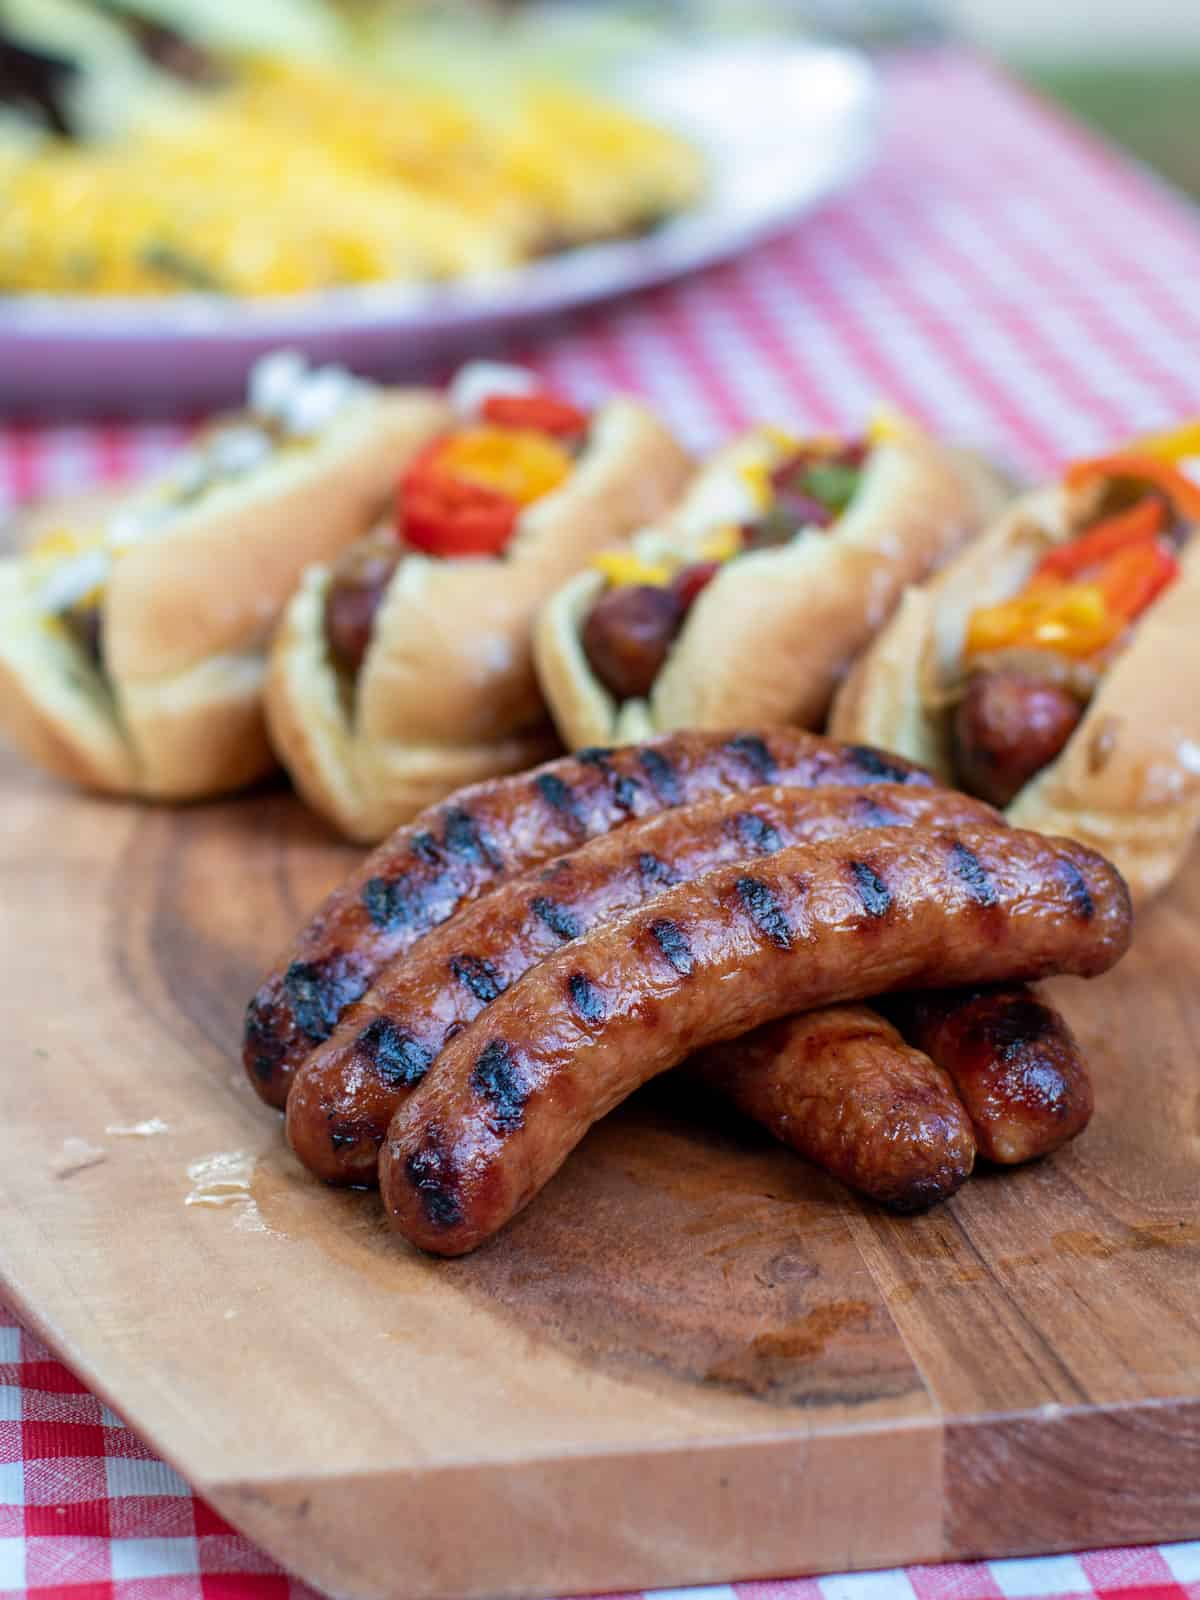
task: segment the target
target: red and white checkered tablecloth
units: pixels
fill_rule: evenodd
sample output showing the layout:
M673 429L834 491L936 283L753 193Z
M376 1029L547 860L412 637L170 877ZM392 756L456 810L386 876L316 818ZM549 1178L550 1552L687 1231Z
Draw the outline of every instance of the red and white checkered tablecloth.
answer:
M854 426L882 399L1031 473L1200 409L1200 218L1144 173L974 59L952 51L901 59L886 68L890 122L884 157L869 178L818 217L734 264L563 325L523 355L580 400L619 387L645 392L697 446L759 418L823 427ZM0 1594L62 1595L70 1600L252 1600L312 1594L239 1537L0 1308ZM1118 1600L1200 1600L1200 1541L1194 1544L678 1591L699 1600L944 1600L1103 1595ZM66 491L163 460L185 435L181 426L0 427L0 509L40 493Z

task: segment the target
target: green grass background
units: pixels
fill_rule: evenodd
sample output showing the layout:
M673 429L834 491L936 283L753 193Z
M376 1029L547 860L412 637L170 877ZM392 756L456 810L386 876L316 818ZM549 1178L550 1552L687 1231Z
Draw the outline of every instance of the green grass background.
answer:
M1017 69L1034 85L1135 153L1193 196L1200 198L1200 60L1162 65L1113 65L1043 66L1016 62Z

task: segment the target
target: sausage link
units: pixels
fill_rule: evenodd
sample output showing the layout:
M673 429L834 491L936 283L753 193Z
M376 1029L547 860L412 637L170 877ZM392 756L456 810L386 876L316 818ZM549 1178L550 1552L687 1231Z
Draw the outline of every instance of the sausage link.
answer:
M463 1254L490 1236L541 1189L591 1125L641 1084L704 1046L732 1038L786 1014L901 989L1031 979L1061 971L1089 977L1108 969L1128 948L1132 923L1128 891L1112 864L1073 841L1002 829L943 831L881 829L717 869L569 945L534 968L445 1047L437 1071L398 1109L381 1153L380 1176L384 1201L395 1227L414 1243L439 1254Z
M578 752L529 772L465 788L393 833L320 907L277 968L267 977L247 1007L242 1061L258 1093L269 1105L285 1106L294 1069L315 1045L329 1037L346 1007L361 998L383 966L471 900L514 875L625 823L710 796L771 783L804 788L889 782L933 786L930 774L908 762L865 746L846 745L799 730L775 729L760 732L696 732L669 734L640 746Z
M324 625L327 648L336 664L352 677L359 673L370 643L378 610L405 552L393 528L383 528L365 536L346 552L333 569L325 602Z
M773 852L786 846L836 837L865 827L999 825L998 815L983 803L950 791L891 785L865 790L836 786L818 790L768 788L727 795L635 822L511 881L464 908L387 967L366 997L347 1011L332 1038L315 1049L297 1068L287 1107L287 1135L302 1163L328 1182L374 1184L380 1145L396 1107L424 1076L445 1042L543 958L604 922L644 904L666 888L723 864Z
M867 1005L830 1006L769 1024L739 1039L714 1046L691 1058L680 1070L724 1097L786 1144L857 1191L904 1213L924 1210L954 1193L972 1173L976 1147L970 1121L948 1075L924 1054L908 1045L894 1026Z
M972 677L956 712L954 730L956 768L965 788L998 806L1007 806L1030 780L1060 755L1083 717L1085 705L1065 688L1014 672L986 672Z
M604 591L590 611L581 632L581 647L595 678L619 701L648 696L685 616L686 608L671 586L629 585Z
M1094 1093L1084 1057L1064 1017L1023 984L927 994L897 1001L889 1008L903 1034L950 1075L972 1121L980 1154L990 1161L1012 1166L1049 1153L1079 1134L1091 1119Z

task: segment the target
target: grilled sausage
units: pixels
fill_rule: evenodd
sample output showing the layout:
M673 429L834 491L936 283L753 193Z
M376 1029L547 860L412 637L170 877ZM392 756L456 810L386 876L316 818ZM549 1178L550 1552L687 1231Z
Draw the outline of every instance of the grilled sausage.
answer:
M949 1073L972 1121L980 1154L994 1162L1011 1166L1051 1152L1083 1131L1093 1111L1092 1085L1082 1053L1064 1017L1023 984L975 990L942 992L900 999L889 1008L905 1036Z
M719 562L701 562L685 566L665 585L627 585L605 590L589 612L581 632L581 647L597 680L619 701L648 697L691 606L719 570Z
M374 1183L379 1149L397 1105L425 1075L444 1043L542 958L602 923L646 903L667 887L716 867L804 842L836 837L863 827L986 825L1000 820L985 804L950 791L885 785L869 792L836 786L820 790L758 789L721 797L636 822L511 881L460 911L387 968L369 994L346 1013L335 1034L300 1063L287 1104L287 1136L304 1165L328 1182Z
M329 1037L346 1007L361 998L380 969L468 901L518 873L627 822L711 796L770 783L799 787L887 782L933 786L932 776L910 763L864 746L843 745L800 730L777 729L759 733L701 732L669 734L640 746L580 752L521 775L493 780L460 791L395 832L323 903L278 968L268 976L248 1006L242 1055L250 1080L267 1104L284 1106L295 1067L314 1046Z
M629 585L606 590L592 607L582 629L581 646L597 680L619 701L647 697L685 616L685 606L670 586Z
M444 1048L438 1070L398 1109L380 1155L381 1190L390 1218L405 1237L436 1254L461 1255L489 1237L542 1188L590 1126L641 1084L691 1053L793 1012L898 990L945 984L1026 980L1062 971L1088 977L1106 970L1126 951L1132 926L1128 892L1115 867L1080 844L1014 830L931 831L882 829L716 869L549 956Z
M859 1005L831 1006L769 1024L741 1038L711 1047L688 1060L679 1075L698 1079L795 1150L854 1189L900 1212L921 1211L954 1193L972 1173L976 1144L967 1114L948 1075L921 1052L908 1046L898 1031L872 1008Z
M345 553L332 572L325 607L325 631L327 647L335 663L352 677L359 672L369 645L376 615L384 595L405 551L392 530L384 529L362 539Z
M1027 783L1062 752L1082 717L1085 706L1066 689L1012 672L992 672L973 675L958 707L954 727L957 770L965 788L996 805L1006 807Z

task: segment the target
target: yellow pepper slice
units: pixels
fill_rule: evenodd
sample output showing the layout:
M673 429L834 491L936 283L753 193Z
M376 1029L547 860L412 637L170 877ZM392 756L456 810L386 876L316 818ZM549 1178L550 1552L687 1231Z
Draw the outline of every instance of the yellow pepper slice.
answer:
M918 431L915 423L905 415L885 405L881 405L874 412L868 424L866 436L870 444L876 444L903 442L913 437Z
M1187 420L1173 429L1138 439L1129 448L1137 454L1148 454L1173 464L1200 456L1200 416Z
M1010 601L976 610L967 626L966 653L971 655L1018 646L1050 649L1079 659L1101 650L1121 633L1125 621L1110 610L1103 590L1095 584L1056 584L1043 582Z
M573 470L574 462L570 452L554 439L538 431L482 426L463 430L448 437L437 451L436 465L451 475L506 495L521 506L526 506L558 488Z
M592 558L591 566L601 573L612 587L639 586L663 587L671 582L673 570L666 563L653 563L644 561L631 552L611 551L598 554Z
M761 511L766 511L773 502L774 492L771 481L771 468L764 462L749 462L740 466L738 470L740 476L749 489L756 508Z
M54 561L80 553L83 545L79 537L65 527L56 527L47 530L38 536L31 545L28 552L29 557L38 561Z
M742 534L735 524L726 524L709 535L699 546L699 556L703 561L725 562L739 553L742 547Z

